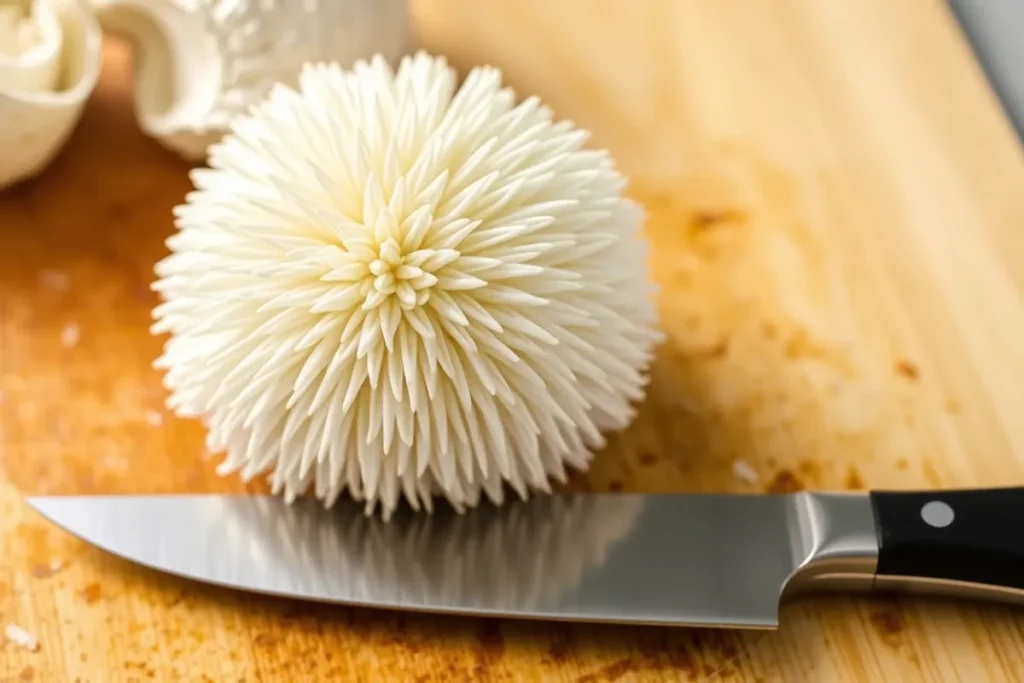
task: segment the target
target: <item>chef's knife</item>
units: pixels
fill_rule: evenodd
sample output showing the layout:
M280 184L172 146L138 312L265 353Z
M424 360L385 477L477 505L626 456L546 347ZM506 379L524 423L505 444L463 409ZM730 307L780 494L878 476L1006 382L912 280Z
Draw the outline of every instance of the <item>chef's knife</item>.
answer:
M769 495L553 495L496 506L487 504L459 515L444 507L430 514L403 512L388 522L367 515L351 500L327 510L311 499L287 505L277 497L194 495L32 497L29 503L54 523L99 548L157 570L229 588L306 600L406 610L522 618L711 627L776 628L780 602L814 590L865 591L901 589L1024 602L1024 488Z

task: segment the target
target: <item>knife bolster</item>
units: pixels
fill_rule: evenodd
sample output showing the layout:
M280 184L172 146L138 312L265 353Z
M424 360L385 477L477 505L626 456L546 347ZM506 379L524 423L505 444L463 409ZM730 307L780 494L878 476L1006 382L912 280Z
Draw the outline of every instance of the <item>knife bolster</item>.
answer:
M801 492L793 496L790 537L793 543L796 569L783 589L783 597L788 598L798 593L828 590L849 591L866 591L872 589L876 568L878 547L870 501L864 494L848 493L823 493Z

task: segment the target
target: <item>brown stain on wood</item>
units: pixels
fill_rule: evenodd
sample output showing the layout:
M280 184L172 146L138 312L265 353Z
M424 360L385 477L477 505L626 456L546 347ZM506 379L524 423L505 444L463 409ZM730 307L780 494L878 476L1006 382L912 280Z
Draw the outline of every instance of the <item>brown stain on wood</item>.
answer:
M33 577L42 579L50 577L59 572L63 568L60 564L50 563L40 563L34 564L31 570L31 573Z
M913 363L905 359L897 361L896 368L896 372L901 376L909 380L917 380L920 376L919 368Z
M705 349L699 349L692 352L693 355L702 356L711 359L720 358L726 355L728 351L728 341L723 339L714 343Z
M823 469L821 463L813 460L803 460L798 463L798 470L804 483L805 488L821 486L824 476Z
M848 488L869 471L872 486L957 486L961 478L1023 480L1021 435L1005 421L1024 396L1006 377L1024 376L1020 321L997 313L1017 306L1024 264L1018 237L1024 175L1014 140L945 12L925 3L811 3L784 8L765 3L739 12L728 3L557 3L417 0L415 14L424 43L461 66L483 62L502 66L519 94L536 94L593 132L592 144L608 146L630 182L629 195L644 206L666 343L658 352L647 395L633 424L596 455L589 473L573 473L566 488L577 491L658 492L746 490L729 467L739 457L769 476L768 491ZM110 42L101 82L68 145L41 177L0 192L0 612L45 639L37 653L3 646L0 680L16 679L29 668L38 681L157 680L578 680L835 680L1024 680L1020 619L990 605L957 610L924 603L893 618L813 599L784 614L784 628L776 634L579 626L500 624L487 633L475 619L411 617L403 621L368 610L329 610L187 584L96 552L39 519L22 501L32 493L266 492L267 485L217 477L199 424L164 413L161 426L147 424L146 410L161 410L165 396L152 363L162 342L146 332L156 297L147 287L173 227L171 211L189 189L189 165L139 133L131 108L131 67L124 45ZM953 253L971 254L987 276L970 278L947 267ZM938 368L934 378L917 382L894 366L893 348L917 368ZM949 643L967 643L939 669L921 653L946 651ZM68 322L80 326L78 344L62 347L60 333ZM59 576L42 577L54 557L68 563ZM961 297L937 305L935 292L957 288Z
M806 487L799 477L790 470L783 470L776 473L766 488L766 493L773 494L786 494L798 492L806 489Z
M478 642L476 651L477 661L473 674L478 677L488 675L494 665L500 662L505 652L505 642L500 623L491 619L485 619L480 626L477 638Z
M713 209L696 211L691 215L688 226L691 237L699 237L701 233L712 228L721 227L731 224L737 224L744 223L749 220L749 212L743 209L726 207L718 210Z
M262 632L255 635L253 639L253 644L259 647L268 647L276 645L278 641L277 637L273 634L265 632Z
M571 639L566 636L554 638L548 647L548 654L555 663L562 664L569 660L572 654L573 646Z
M875 631L882 641L891 648L897 650L903 645L902 635L906 627L902 614L893 607L874 611L870 615L870 621Z
M103 597L101 585L95 582L87 585L82 591L82 597L87 604L93 604L99 601Z
M576 683L595 683L621 680L624 675L636 672L638 668L636 660L632 657L626 657L606 665L595 671L584 675L576 679Z
M824 346L810 338L806 330L798 329L787 339L784 349L785 356L790 359L823 358L828 358L829 350Z
M855 466L849 465L846 476L844 480L844 488L851 490L862 490L866 487L863 479Z

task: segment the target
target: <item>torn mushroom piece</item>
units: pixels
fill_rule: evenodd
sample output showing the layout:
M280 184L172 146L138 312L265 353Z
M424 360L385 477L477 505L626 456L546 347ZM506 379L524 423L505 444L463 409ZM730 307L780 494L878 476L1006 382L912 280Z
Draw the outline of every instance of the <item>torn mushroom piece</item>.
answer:
M0 190L37 175L45 169L62 148L79 120L82 110L98 79L101 60L101 32L98 24L86 5L75 0L0 0L0 151Z

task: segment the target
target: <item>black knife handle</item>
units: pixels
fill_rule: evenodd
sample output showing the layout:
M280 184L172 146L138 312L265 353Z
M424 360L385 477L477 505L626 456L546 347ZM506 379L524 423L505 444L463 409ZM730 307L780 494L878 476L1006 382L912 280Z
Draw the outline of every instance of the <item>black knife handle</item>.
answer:
M962 582L1013 589L1024 589L1024 487L938 491L874 491L870 493L879 546L876 575Z

